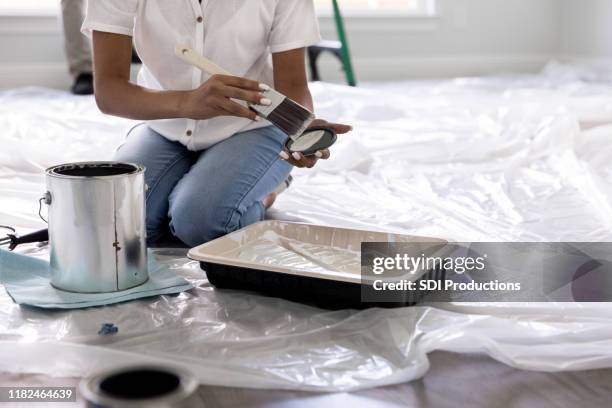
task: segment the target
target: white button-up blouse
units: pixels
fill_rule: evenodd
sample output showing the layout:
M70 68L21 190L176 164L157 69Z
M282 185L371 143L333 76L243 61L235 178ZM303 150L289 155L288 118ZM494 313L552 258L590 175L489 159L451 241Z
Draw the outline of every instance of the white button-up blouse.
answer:
M182 61L174 55L174 47L179 44L187 45L233 74L273 85L273 72L271 54L308 46L320 41L319 29L312 0L201 0L140 0L89 0L82 32L89 36L93 30L133 36L136 49L143 63L138 76L138 84L151 89L162 90L182 90L195 89L208 79L208 75ZM202 150L238 132L266 125L241 118L224 116L207 120L175 119L149 121L148 125L168 139L178 141L191 150Z

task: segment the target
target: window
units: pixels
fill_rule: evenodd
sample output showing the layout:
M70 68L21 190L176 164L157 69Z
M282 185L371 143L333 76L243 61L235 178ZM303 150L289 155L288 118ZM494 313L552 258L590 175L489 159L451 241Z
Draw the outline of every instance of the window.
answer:
M343 15L352 16L433 16L435 13L435 0L338 0ZM53 14L59 12L59 0L0 0L0 14ZM319 13L323 15L331 15L333 11L332 6L332 0L313 0Z
M435 13L435 0L338 0L339 6L343 15L350 16L376 17L377 16L433 16ZM316 7L320 15L330 15L333 13L332 0L314 0Z
M55 14L59 12L60 4L59 0L0 0L0 14L10 15L13 14L19 15L20 14L32 15L43 14Z

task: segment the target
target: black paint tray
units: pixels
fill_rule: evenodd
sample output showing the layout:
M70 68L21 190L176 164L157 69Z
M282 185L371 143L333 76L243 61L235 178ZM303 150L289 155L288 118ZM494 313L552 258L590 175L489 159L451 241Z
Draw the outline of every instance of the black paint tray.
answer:
M400 307L413 305L425 294L421 291L406 291L394 302L362 302L362 284L360 251L362 242L416 242L447 243L437 239L386 233L280 221L262 221L192 249L188 253L189 258L200 262L201 268L206 271L209 282L217 288L251 291L330 309L352 308L361 309L371 307ZM414 279L444 279L444 270L431 270L415 275Z

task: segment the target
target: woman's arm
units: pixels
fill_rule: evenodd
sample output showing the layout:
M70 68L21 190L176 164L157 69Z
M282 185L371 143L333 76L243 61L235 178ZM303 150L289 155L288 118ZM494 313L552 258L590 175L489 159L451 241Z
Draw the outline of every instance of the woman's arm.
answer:
M309 90L305 66L305 50L302 48L273 54L274 80L275 89L314 112L312 97ZM304 156L299 153L294 153L290 156L286 151L280 152L280 157L297 167L305 167L310 168L314 166L318 159L326 159L330 157L330 153L329 149L324 149L315 156ZM318 119L313 122L312 126L323 126L332 128L339 134L346 133L353 129L351 126L340 124L331 123Z
M312 97L308 88L308 84L305 67L305 49L302 48L273 54L274 82L274 86L276 90L306 107L314 113Z
M139 120L147 120L177 118L208 119L217 116L229 115L258 120L256 113L229 99L233 98L259 104L262 98L258 82L242 78L227 76L213 76L197 89L186 91L158 91L145 88L129 82L132 44L132 37L124 35L93 31L94 83L96 101L101 111L108 114Z

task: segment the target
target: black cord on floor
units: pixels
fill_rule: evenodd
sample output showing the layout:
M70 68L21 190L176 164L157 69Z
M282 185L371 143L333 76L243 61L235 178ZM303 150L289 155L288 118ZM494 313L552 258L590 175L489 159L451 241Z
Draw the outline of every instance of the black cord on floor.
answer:
M0 238L0 245L10 245L12 242L12 238L9 236L7 236L3 238ZM0 229L5 229L13 233L14 235L16 232L16 230L12 227L4 225L0 225Z
M4 225L0 225L0 229L5 229L9 230L14 233L16 233L16 232L15 228L8 226Z

